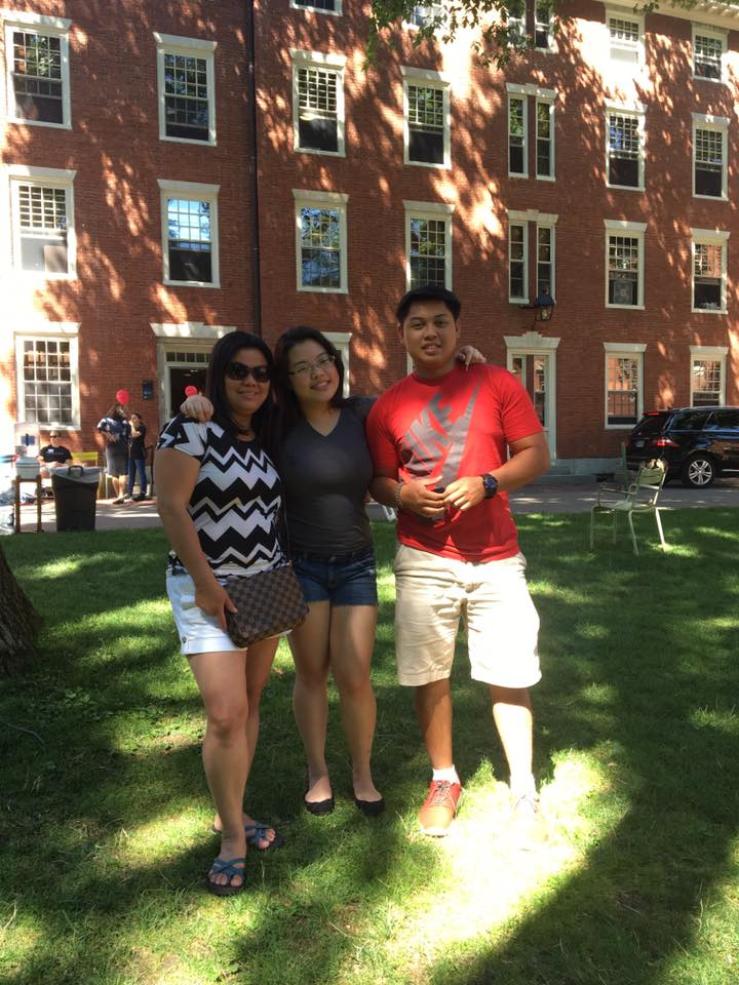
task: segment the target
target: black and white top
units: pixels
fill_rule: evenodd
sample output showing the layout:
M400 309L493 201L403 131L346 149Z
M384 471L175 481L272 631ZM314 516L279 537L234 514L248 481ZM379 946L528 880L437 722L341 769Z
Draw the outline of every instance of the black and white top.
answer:
M280 480L271 460L256 441L239 441L214 422L200 423L179 415L167 424L160 435L158 449L175 449L200 461L200 470L188 508L197 532L201 548L213 571L220 577L228 575L250 575L279 566L286 561L278 537L281 501ZM176 571L176 557L171 569Z

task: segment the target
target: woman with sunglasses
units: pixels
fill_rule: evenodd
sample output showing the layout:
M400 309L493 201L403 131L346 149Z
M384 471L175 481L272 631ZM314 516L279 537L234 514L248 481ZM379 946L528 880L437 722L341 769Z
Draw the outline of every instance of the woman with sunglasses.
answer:
M272 352L260 338L238 330L221 338L211 351L205 390L213 408L212 420L202 424L179 415L166 426L160 437L155 462L159 514L172 547L166 584L183 653L187 656L204 704L207 723L203 746L204 769L217 812L213 827L221 835L221 848L206 877L207 888L220 897L243 891L247 843L263 851L278 845L279 835L243 812L243 798L258 736L260 696L268 678L278 640L263 640L243 650L232 643L226 631L226 612L236 610L222 582L229 575L248 576L286 563L277 535L282 493L278 474L260 442L270 413L270 383L273 365Z

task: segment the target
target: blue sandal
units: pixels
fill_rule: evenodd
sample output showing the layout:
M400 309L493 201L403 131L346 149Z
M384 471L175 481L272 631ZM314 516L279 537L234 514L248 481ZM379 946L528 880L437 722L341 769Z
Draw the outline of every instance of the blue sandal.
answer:
M277 848L282 847L285 843L284 837L275 831L275 838L265 847L261 847L260 842L267 840L266 833L270 829L274 830L272 826L255 820L253 823L244 825L244 829L247 845L254 848L259 851L265 852L273 848ZM212 825L211 830L213 834L221 835L222 833Z
M235 895L245 890L245 857L238 857L228 860L216 858L211 866L205 878L207 888L213 894L220 897L225 897ZM225 874L229 881L225 884L217 884L212 881L211 876ZM234 885L231 881L234 877L240 877L243 881L238 885Z

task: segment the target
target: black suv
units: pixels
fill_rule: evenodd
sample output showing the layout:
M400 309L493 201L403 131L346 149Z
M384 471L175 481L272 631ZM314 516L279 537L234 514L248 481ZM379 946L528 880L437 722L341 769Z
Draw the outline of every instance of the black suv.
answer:
M739 407L716 407L694 407L648 412L638 423L631 434L626 449L627 466L631 469L639 468L646 460L660 458L667 466L667 479L680 475L683 485L700 488L710 486L716 477L723 474L739 474Z

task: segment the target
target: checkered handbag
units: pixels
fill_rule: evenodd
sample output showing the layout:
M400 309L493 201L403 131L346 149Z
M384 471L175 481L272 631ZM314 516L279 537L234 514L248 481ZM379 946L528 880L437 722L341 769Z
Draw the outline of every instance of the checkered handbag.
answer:
M233 643L240 647L247 647L251 644L264 639L280 635L293 629L305 619L308 609L300 586L291 564L287 564L247 577L230 577L226 579L225 588L237 608L237 613L227 612L227 631Z

